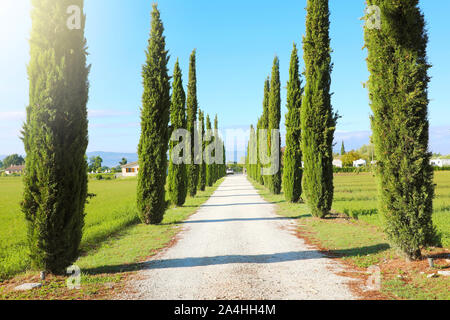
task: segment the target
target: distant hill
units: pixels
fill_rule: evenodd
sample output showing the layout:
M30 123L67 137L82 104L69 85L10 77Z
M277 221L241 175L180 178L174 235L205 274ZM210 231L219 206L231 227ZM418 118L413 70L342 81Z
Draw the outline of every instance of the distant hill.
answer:
M122 159L122 158L126 158L128 161L128 163L133 162L138 160L138 156L137 153L126 153L108 152L98 151L94 151L92 152L88 152L86 153L88 157L89 158L93 156L100 156L103 160L102 166L106 166L111 167L116 167Z

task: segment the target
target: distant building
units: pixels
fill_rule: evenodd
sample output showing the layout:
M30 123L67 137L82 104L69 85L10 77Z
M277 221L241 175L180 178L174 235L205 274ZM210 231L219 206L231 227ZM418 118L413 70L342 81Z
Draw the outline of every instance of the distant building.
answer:
M338 159L334 159L332 163L333 166L336 167L341 168L343 167L343 163L342 160Z
M363 159L361 159L353 161L353 167L362 167L367 165L367 161Z
M136 176L138 175L139 167L139 163L137 162L134 162L124 165L121 166L122 170L122 176L125 177L131 177Z
M430 162L431 165L434 166L441 167L445 167L450 166L450 159L431 159Z
M19 166L14 165L12 166L11 166L4 170L7 175L14 174L22 174L24 172L25 166L26 165L17 165Z

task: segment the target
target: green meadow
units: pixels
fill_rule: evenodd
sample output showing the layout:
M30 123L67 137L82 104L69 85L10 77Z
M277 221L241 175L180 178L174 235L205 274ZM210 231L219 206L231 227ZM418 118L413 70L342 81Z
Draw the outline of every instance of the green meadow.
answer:
M313 218L306 203L287 203L283 194L273 195L263 186L252 182L264 199L277 205L277 214L284 216L298 219L298 230L300 234L307 238L314 244L326 249L330 253L359 268L367 268L372 265L379 265L398 257L397 252L389 245L383 230L383 222L377 208L377 187L375 177L370 173L334 174L334 182L335 192L332 212L348 215L352 219L343 219L337 218L323 219ZM446 300L450 299L448 288L450 279L443 277L429 279L426 274L414 269L408 270L390 270L390 274L382 274L382 288L381 292L397 299L441 299ZM444 250L450 249L450 171L436 171L435 175L436 193L434 204L433 221L441 237ZM407 275L408 283L399 280L398 274ZM431 254L428 250L424 255ZM443 267L437 265L438 269Z
M90 199L86 207L85 227L81 247L81 256L76 263L84 272L96 273L120 270L121 266L141 262L168 243L176 233L176 225L196 211L201 204L206 201L215 189L224 180L219 180L216 184L203 192L199 192L195 198L187 198L185 206L177 208L172 207L167 210L163 222L159 225L141 225L136 212L136 196L137 178L126 178L124 179L103 180L89 179L89 192L97 195ZM22 181L20 177L0 177L0 281L10 278L17 274L28 270L30 263L28 256L26 241L26 222L20 208L20 204L22 193Z
M383 226L382 215L378 213L377 187L375 177L370 173L362 173L358 175L352 174L339 174L334 176L335 194L333 208L336 212L343 213L355 219L362 220L379 227ZM434 202L433 221L441 235L444 247L450 247L450 171L435 171L436 194Z

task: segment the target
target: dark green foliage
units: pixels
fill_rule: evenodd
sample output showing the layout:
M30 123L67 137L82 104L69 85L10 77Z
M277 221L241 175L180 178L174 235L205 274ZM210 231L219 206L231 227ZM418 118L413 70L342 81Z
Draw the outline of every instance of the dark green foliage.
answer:
M206 165L205 161L202 161L202 162L199 169L199 184L198 186L199 190L204 191L206 187ZM203 154L205 149L205 142L203 142L203 138L205 133L205 123L204 114L200 109L199 112L199 136L201 139L202 143L202 147L201 151L203 156Z
M429 66L426 55L428 37L426 33L424 17L419 8L417 0L402 1L396 0L369 0L367 5L376 5L381 8L381 29L365 29L365 40L368 51L369 91L373 115L371 119L375 152L378 161L376 167L378 179L380 203L379 207L385 218L385 230L392 244L399 249L410 259L418 259L421 255L421 249L438 241L432 222L432 202L434 195L433 170L429 162L431 154L428 150L429 135L428 106L429 101L427 91L429 79L428 72Z
M187 194L187 179L186 164L182 163L173 163L174 156L172 153L174 147L178 144L183 142L181 138L177 141L170 141L170 155L168 179L168 191L171 202L177 206L182 206L185 202ZM170 115L171 126L172 130L183 129L186 127L185 93L183 88L182 79L182 73L179 67L179 63L177 59L174 69L172 88L172 93ZM177 156L182 158L183 154Z
M32 267L57 274L65 274L65 269L77 260L84 222L85 206L87 195L87 164L85 157L88 140L87 102L88 98L88 78L89 68L86 64L85 15L81 15L81 29L70 30L67 26L67 8L71 5L77 5L81 10L84 4L83 0L69 0L51 1L33 0L32 23L30 42L30 63L28 67L28 74L30 87L26 121L23 128L23 140L26 153L26 166L23 199L21 206L27 222L28 238Z
M250 133L249 140L247 148L247 174L252 180L256 180L257 160L256 162L257 154L257 147L256 142L257 144L256 133L254 128L252 124L250 127Z
M269 106L268 129L268 148L272 161L277 161L278 164L271 163L274 168L278 167L278 170L269 176L268 182L269 180L268 189L274 194L280 194L282 181L281 176L281 155L280 148L276 150L272 150L272 146L275 142L271 131L275 129L280 130L281 110L280 83L279 62L278 57L275 57L273 63L269 97ZM281 146L280 134L278 137L278 146ZM277 152L279 154L277 155L272 154L273 151Z
M3 166L6 168L15 165L15 166L24 164L25 163L25 159L21 156L17 154L13 154L8 156L3 159L3 164L0 168Z
M287 106L288 112L286 115L286 146L284 156L283 181L283 189L286 200L292 202L299 202L302 190L302 166L301 137L301 122L300 117L303 91L301 86L301 82L299 72L299 60L296 46L294 45L291 57L289 75L289 80L287 86Z
M259 155L260 153L260 138L259 133L262 128L262 118L261 116L258 120L257 124L256 133L256 152L257 156L256 173L256 182L257 182L263 185L264 183L262 172L261 173L262 167L261 160Z
M151 16L151 31L146 54L147 59L142 71L144 90L142 99L141 118L141 135L138 148L139 163L140 167L138 177L137 201L140 220L147 224L156 224L161 222L166 208L165 189L167 166L167 155L169 136L170 93L170 86L167 65L169 58L165 45L164 28L156 4L154 4Z
M196 59L196 52L194 49L190 57L189 74L188 90L187 101L187 129L191 135L191 162L188 166L188 191L190 196L193 197L196 195L197 191L199 171L199 165L195 163L195 155L196 153L194 139L195 132L197 129L196 123L197 117L198 102L197 98Z
M341 150L341 155L345 155L346 153L344 143L344 141L342 141Z
M208 153L205 158L205 161L207 161L206 168L206 182L207 186L212 186L214 183L214 179L213 164L210 164L211 161L210 156ZM206 118L206 128L207 132L211 132L212 128L211 121L209 116L207 113ZM205 143L211 143L211 141L207 142Z
M267 130L269 125L269 105L270 83L270 76L265 80L264 85L263 108L263 112L260 121L260 129ZM267 144L264 143L264 141L260 140L260 136L258 131L258 160L260 164L261 170L267 166L261 163L261 153L266 153L268 148ZM269 176L265 175L261 171L260 180L261 184L267 186L269 182Z
M330 94L331 73L332 67L330 54L329 21L329 13L328 0L307 0L306 35L303 40L304 52L306 86L301 109L302 150L304 163L303 180L303 192L313 215L322 218L329 214L333 200L333 168L332 163L333 159L332 146L337 116L332 110Z
M219 178L219 165L217 162L220 160L216 159L216 154L219 152L218 149L217 149L220 144L220 141L218 127L218 118L216 113L215 117L214 122L214 144L215 142L217 147L216 147L213 154L215 160L213 166L213 176L214 184Z
M90 163L88 169L91 172L97 172L101 170L102 166L103 159L99 156L92 156L89 160Z

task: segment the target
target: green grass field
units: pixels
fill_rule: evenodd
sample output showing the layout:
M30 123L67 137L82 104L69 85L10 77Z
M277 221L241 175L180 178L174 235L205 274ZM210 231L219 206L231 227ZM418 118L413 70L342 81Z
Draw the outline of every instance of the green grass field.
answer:
M362 173L358 175L352 174L339 174L334 176L335 194L333 209L336 211L380 227L383 223L381 215L378 212L377 189L375 177L369 173ZM443 246L450 247L450 171L435 171L436 196L434 202L433 221L442 237Z
M90 179L89 184L89 192L97 195L90 200L86 207L86 215L84 232L81 247L82 255L76 263L84 272L97 273L110 270L123 269L122 265L137 263L148 257L151 253L167 244L176 232L175 226L197 210L199 206L208 199L217 186L222 180L218 181L215 186L201 192L194 198L188 198L184 207L178 208L169 208L166 213L162 225L150 226L140 224L137 216L136 205L136 194L137 178L132 178L111 180L100 180ZM26 244L26 223L19 204L22 196L22 181L20 177L2 177L0 181L0 281L27 270L30 264Z
M309 209L305 203L295 204L286 202L283 194L273 195L263 186L252 182L264 199L277 205L277 213L283 216L298 218L299 234L340 259L358 268L365 269L372 265L387 265L391 262L395 263L404 261L389 244L382 230L382 219L378 213L377 206L377 192L376 181L372 174L338 174L334 176L335 198L332 209L338 213L344 213L354 219L320 219L311 217ZM448 289L450 282L449 277L427 278L427 274L421 273L427 262L423 261L419 263L422 269L416 265L406 266L404 271L396 267L388 267L382 275L382 288L381 292L395 299L450 299L450 293ZM443 247L447 252L450 247L450 172L435 172L436 194L434 205L433 221L442 237ZM434 255L433 249L424 255ZM403 275L405 279L399 279L397 275ZM428 272L437 272L428 268Z

